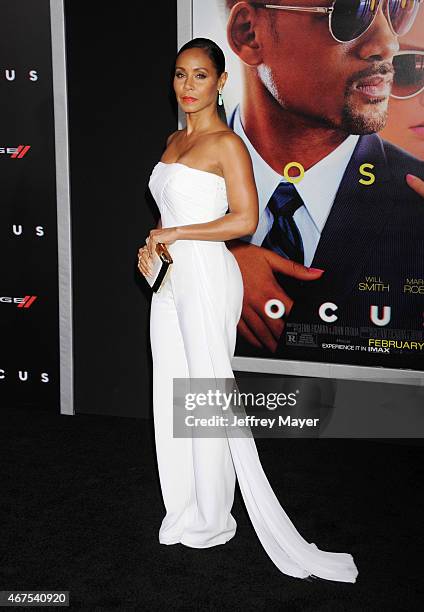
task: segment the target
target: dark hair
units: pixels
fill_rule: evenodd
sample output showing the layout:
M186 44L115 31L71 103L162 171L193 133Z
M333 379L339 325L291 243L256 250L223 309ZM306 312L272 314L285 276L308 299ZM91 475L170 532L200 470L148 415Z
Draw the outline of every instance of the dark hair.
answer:
M199 48L205 51L215 67L218 79L224 71L225 73L225 57L221 48L213 41L211 39L198 37L191 40L184 44L179 50L177 54L177 57L184 51L191 48ZM227 124L227 119L224 104L218 106L218 93L216 103L219 117Z

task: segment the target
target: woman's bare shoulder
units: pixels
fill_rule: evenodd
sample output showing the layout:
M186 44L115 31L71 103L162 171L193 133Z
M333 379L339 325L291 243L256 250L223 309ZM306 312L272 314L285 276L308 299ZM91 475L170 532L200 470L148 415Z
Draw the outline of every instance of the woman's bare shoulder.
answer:
M181 130L177 129L177 130L173 132L167 137L166 146L168 146L177 135L183 132L183 130Z
M230 162L238 157L242 160L250 160L250 154L242 138L231 129L228 132L224 131L217 135L219 146L220 159L224 162Z
M219 144L229 150L235 153L240 152L247 151L247 148L242 138L237 134L230 128L228 131L224 130L217 134L217 138L219 139Z

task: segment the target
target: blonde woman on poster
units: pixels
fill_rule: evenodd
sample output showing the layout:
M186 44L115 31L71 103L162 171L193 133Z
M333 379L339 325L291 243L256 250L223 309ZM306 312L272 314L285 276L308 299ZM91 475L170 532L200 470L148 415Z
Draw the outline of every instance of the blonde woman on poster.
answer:
M407 34L400 38L400 50L399 55L395 56L393 61L396 75L396 87L393 88L389 104L388 120L383 130L379 133L381 137L401 147L419 159L424 160L424 11L421 9L413 26Z

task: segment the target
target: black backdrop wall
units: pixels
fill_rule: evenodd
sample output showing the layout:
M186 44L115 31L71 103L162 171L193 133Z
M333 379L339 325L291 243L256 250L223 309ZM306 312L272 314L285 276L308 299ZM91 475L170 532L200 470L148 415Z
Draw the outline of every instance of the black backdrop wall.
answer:
M21 0L17 2L1 1L0 6L0 259L1 264L0 297L0 405L42 407L59 410L59 371L57 234L54 115L49 0Z
M137 250L144 242L149 230L157 223L157 209L147 186L149 174L160 157L168 135L177 128L177 107L173 98L171 75L177 48L176 1L128 3L117 5L94 0L88 4L81 1L67 0L65 6L69 112L73 274L75 412L149 417L151 400L151 361L149 339L150 290L136 268Z

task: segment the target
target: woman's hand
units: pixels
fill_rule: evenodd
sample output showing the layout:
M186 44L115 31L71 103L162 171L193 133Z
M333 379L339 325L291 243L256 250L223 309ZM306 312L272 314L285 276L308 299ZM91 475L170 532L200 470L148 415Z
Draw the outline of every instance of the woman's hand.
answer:
M406 178L407 184L419 195L424 198L424 181L417 177L413 175L407 173Z
M153 258L157 243L171 244L178 240L178 236L177 234L178 230L174 227L166 228L152 229L149 235L146 239L146 242L149 254Z
M145 276L150 276L153 270L151 260L148 249L147 244L138 250L138 268L141 273Z

